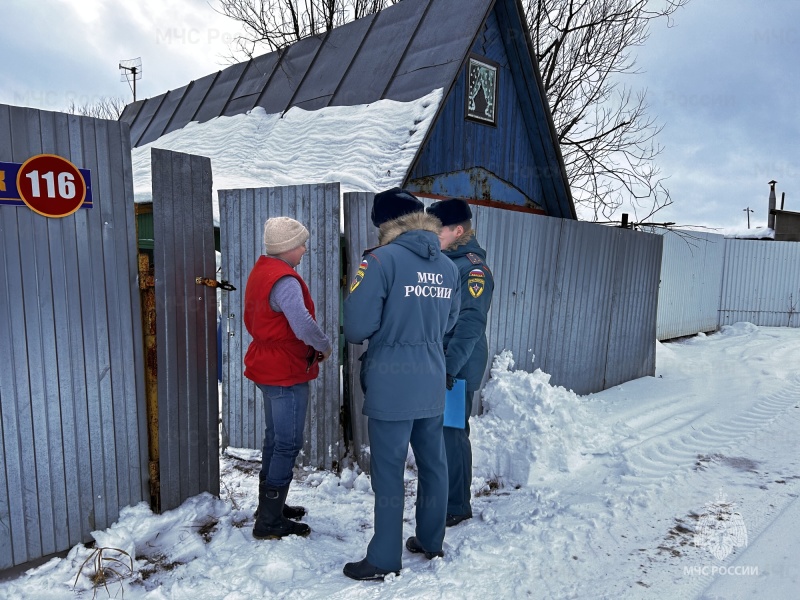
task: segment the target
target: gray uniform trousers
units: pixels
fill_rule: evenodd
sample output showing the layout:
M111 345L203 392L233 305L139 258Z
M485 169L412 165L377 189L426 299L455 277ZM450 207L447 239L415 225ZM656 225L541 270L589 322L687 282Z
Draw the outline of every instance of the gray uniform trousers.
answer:
M448 488L447 466L443 435L443 414L436 417L399 421L390 421L368 418L371 482L375 497L374 520L374 535L369 544L366 559L373 565L386 570L398 570L402 568L403 534L403 517L405 496L404 481L405 466L409 442L413 450L418 470L418 481L416 505L416 537L425 550L431 552L441 551L444 538Z

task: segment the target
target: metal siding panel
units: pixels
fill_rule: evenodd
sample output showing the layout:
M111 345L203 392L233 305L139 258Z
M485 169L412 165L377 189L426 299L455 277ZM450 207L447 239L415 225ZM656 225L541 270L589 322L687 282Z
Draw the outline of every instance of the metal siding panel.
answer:
M364 42L354 58L339 88L329 104L333 106L367 104L382 98L384 91L391 82L394 70L401 61L404 53L422 18L430 0L405 0L377 14Z
M216 290L202 286L197 296L203 299L199 305L197 329L200 333L198 338L195 375L200 398L207 399L200 404L198 430L198 488L218 496L220 483L219 474L219 451L218 434L219 412L219 390L217 378L213 376L217 369L217 340L216 336L217 312ZM193 168L197 190L192 196L196 199L193 210L196 222L196 231L201 231L203 235L195 236L195 256L199 258L199 273L210 278L217 278L213 223L212 176L210 160L194 156Z
M114 198L125 198L126 202L115 204L122 213L118 219L129 233L119 251L124 255L119 264L119 278L122 326L129 340L123 347L123 364L121 370L124 380L124 412L129 446L127 468L129 480L128 498L121 498L120 505L132 505L149 497L149 459L144 367L144 343L140 291L138 283L138 252L136 234L136 217L134 208L130 132L126 124L121 123L113 130L114 144L110 150L112 170L120 175L112 180L112 193Z
M161 506L166 509L180 505L179 468L179 448L182 442L179 427L179 407L176 401L179 397L178 372L177 326L171 300L175 283L172 262L178 249L173 225L180 216L180 208L171 201L174 194L173 179L178 176L173 171L173 163L164 151L151 149L154 222L154 255L158 358L158 402L159 473L161 484Z
M725 239L725 258L723 282L720 304L719 325L726 325L741 321L747 321L759 326L784 326L796 327L800 325L797 315L800 304L800 243L789 242Z
M180 489L181 501L198 493L197 480L197 438L198 404L194 399L198 398L198 390L195 384L196 365L192 356L196 342L196 326L193 315L198 309L199 295L195 292L197 288L194 279L199 274L193 267L194 259L193 236L194 228L193 201L195 190L192 165L193 157L188 155L173 158L178 161L180 172L179 179L173 179L173 192L182 194L171 199L180 207L183 216L175 229L179 238L181 251L177 258L175 277L177 297L175 306L176 314L176 324L179 328L177 339L178 344L180 376L178 384L181 390L180 403L180 430L183 438L180 450Z
M64 512L69 504L66 489L65 435L62 425L62 407L69 407L70 397L62 393L64 383L69 390L72 374L64 357L68 357L72 352L63 318L70 301L69 280L73 271L67 271L65 264L66 256L64 252L64 228L70 223L64 219L46 219L49 273L44 270L39 275L40 280L46 280L39 287L48 287L52 300L48 310L43 310L43 316L47 318L48 333L46 351L47 366L44 373L48 390L47 399L47 432L49 452L48 460L51 479L51 488L48 508L52 513L55 548L70 547L68 519L64 518ZM69 137L65 135L66 115L41 111L40 118L42 125L42 148L46 152L69 157ZM41 295L38 302L45 304L44 299Z
M308 250L300 266L301 274L305 263L304 279L308 282L310 292L316 303L319 324L333 344L334 354L320 365L320 375L311 385L311 390L304 448L310 464L335 469L344 453L340 426L341 400L339 377L339 341L340 220L339 216L340 188L338 183L305 185L296 196L296 214L302 216L311 233Z
M196 113L208 94L210 89L216 80L220 72L219 71L203 77L201 79L191 82L188 89L170 120L166 128L161 135L163 135L184 127L194 119Z
M620 229L614 229L620 242L615 264L612 314L609 329L608 356L603 385L606 389L615 385L638 378L655 374L655 352L658 287L661 268L661 255L662 237Z
M157 111L151 118L149 124L142 134L138 141L138 145L143 145L151 142L162 136L166 130L175 112L186 95L187 90L189 86L187 85L180 88L167 92Z
M21 207L3 207L0 214L4 251L3 275L6 284L15 281L3 295L9 300L9 310L0 312L1 329L14 338L7 378L0 378L2 404L4 479L1 489L19 490L11 499L4 495L1 504L7 514L10 553L0 556L0 563L21 564L86 540L92 530L109 526L108 516L118 514L118 461L138 452L135 445L115 455L115 413L127 401L136 401L108 381L123 378L134 366L135 358L114 361L113 357L126 353L130 337L117 330L113 352L108 349L110 320L119 319L121 307L113 300L122 289L110 290L103 284L104 262L113 263L114 225L121 206L132 210L132 188L110 194L110 187L124 176L110 159L111 154L129 152L129 138L107 134L128 127L120 123L41 111L0 108L0 129L8 125L3 159L19 162L41 152L58 154L93 172L94 207L60 219L48 219ZM121 238L135 245L134 229L126 229ZM124 268L114 265L115 276L125 282ZM104 248L104 226L110 245ZM132 285L134 277L129 272L126 284Z
M22 301L32 309L26 312L26 320L33 316L28 324L30 335L39 336L29 344L29 372L31 379L33 422L36 464L35 483L38 496L39 526L42 546L41 550L44 555L54 552L56 547L51 460L56 451L51 442L59 442L60 434L52 431L52 425L59 410L57 360L55 349L50 342L55 338L54 315L54 302L50 271L49 219L36 214L32 219L34 235L31 270L23 273L23 284L31 295ZM52 113L38 112L36 127L29 125L30 150L34 153L52 152ZM30 287L24 285L27 278Z
M550 303L548 299L552 293L555 276L556 256L562 223L560 219L551 219L486 207L472 206L477 239L487 251L487 263L494 273L495 289L487 325L487 336L491 361L494 356L507 349L513 352L516 368L531 371L542 364L547 354ZM488 377L489 363L485 377ZM520 252L523 247L528 252Z
M115 449L111 433L113 429L112 395L113 391L110 380L110 344L108 314L108 305L106 296L105 241L110 234L105 225L108 209L104 204L111 201L110 193L101 181L95 187L97 191L93 209L88 210L90 250L88 260L81 265L84 270L90 269L91 291L90 314L84 313L84 319L92 324L93 339L89 345L92 356L87 363L87 378L91 381L89 398L90 440L92 467L94 526L98 528L110 526L108 497L116 491L112 484L116 477ZM94 145L96 138L96 123L92 121L82 121L82 136L86 142L83 155L84 167L94 172L99 172L98 153Z
M131 139L134 146L142 145L140 141L154 116L158 111L161 104L168 94L165 93L158 96L145 100L137 115L137 118L131 126Z
M292 100L292 105L308 110L312 110L326 106L342 82L346 72L365 37L376 15L369 15L350 24L346 27L336 28L330 31L307 74Z
M347 260L348 264L347 283L353 281L364 250L378 245L378 229L372 226L370 219L374 194L370 193L346 193L344 197L344 234L346 242ZM348 379L350 395L350 413L352 429L353 445L351 451L362 470L369 473L369 442L367 424L367 419L362 413L364 397L360 382L360 357L366 351L367 343L359 345L347 344L348 364L345 370L345 375ZM344 292L345 297L349 292L349 286Z
M245 113L253 108L266 87L278 62L279 52L272 52L252 59L245 73L240 80L223 112L226 117Z
M401 101L409 101L423 96L446 82L448 86L455 79L475 35L486 16L488 2L466 3L462 0L440 0L430 3L423 19L418 25L383 97ZM442 23L449 23L447 35L442 36ZM454 15L458 15L458 19L454 20Z
M84 520L81 513L81 477L78 457L82 427L86 419L80 417L79 405L85 402L84 369L80 311L72 282L79 269L76 218L75 214L68 220L60 220L60 241L53 244L50 251L58 253L60 259L52 263L54 295L62 299L60 307L56 312L56 352L59 357L59 386L62 445L62 456L57 460L64 470L63 499L55 499L56 505L64 507L65 515L64 525L68 528L68 538L63 547L72 546L82 541ZM63 156L71 156L73 144L72 137L79 137L80 131L76 120L66 115L58 115L56 125L56 153Z
M262 228L267 218L278 216L290 216L304 223L310 230L309 251L296 270L307 283L317 308L317 320L332 340L338 339L339 321L338 286L339 259L330 260L339 245L339 184L316 184L309 185L241 190L219 191L226 207L221 216L222 255L235 256L239 265L230 264L230 282L240 290L241 300L224 304L229 308L227 330L235 335L229 335L223 362L229 364L227 384L223 379L223 425L230 446L261 449L263 441L263 403L260 393L252 382L242 377L242 359L251 339L243 325L243 300L247 278L253 265L263 253ZM343 453L339 423L340 400L338 354L322 364L319 378L311 386L303 454L298 459L303 463L332 469L339 461Z
M268 114L275 114L282 113L290 107L290 102L306 75L310 66L322 44L323 34L305 38L288 47L283 54L267 87L258 99L256 105L263 107Z
M17 375L26 379L24 391L18 399L19 422L18 431L22 461L21 481L25 519L25 536L29 554L28 559L45 554L41 536L41 518L39 514L39 503L36 479L42 464L41 430L37 429L34 416L44 415L44 391L41 378L37 375L42 369L42 339L40 329L36 283L37 261L41 261L36 246L26 240L35 241L40 228L36 222L36 218L42 218L30 211L20 209L17 213L20 244L21 278L20 282L22 294L21 302L24 330L21 339L26 339L26 358ZM12 139L15 155L28 157L39 153L41 149L38 137L39 126L37 112L33 109L23 109L18 111L12 111ZM48 483L45 479L45 490L49 492Z
M231 66L219 72L212 85L203 99L192 120L202 123L206 122L221 115L235 87L239 81L248 63L242 62Z
M132 128L137 118L142 107L147 100L146 98L142 100L138 100L126 105L122 113L119 118L119 120L127 124Z
M2 394L2 430L4 449L6 488L15 492L8 496L9 525L1 529L4 544L8 544L9 557L13 564L19 564L37 556L40 547L38 541L31 545L26 522L39 520L29 512L37 503L26 474L35 472L32 458L32 420L30 412L31 394L27 363L28 347L24 321L19 312L23 304L22 278L24 269L23 258L28 253L23 251L21 239L31 240L30 232L20 231L21 216L26 211L20 207L0 206L3 234L2 238L6 280L4 290L9 312L6 331L7 343L2 345L10 350L10 370L0 369L3 378L8 377L3 387L6 392ZM25 124L29 114L24 108L4 107L4 132L11 144L3 144L4 160L20 162L29 156Z
M230 444L233 413L232 408L237 405L239 377L236 377L235 368L238 364L239 349L237 347L240 336L235 336L229 325L233 321L229 317L234 309L234 303L243 295L244 290L241 286L241 274L236 269L241 263L233 251L222 251L221 256L219 277L228 281L235 286L237 291L222 295L220 304L222 337L222 392L221 415L221 446L224 451ZM219 191L218 198L220 221L220 249L234 249L231 240L240 239L238 235L238 223L233 219L234 193L230 191Z
M723 274L724 237L717 234L676 230L666 231L657 227L649 231L663 237L663 257L661 271L658 304L657 339L664 340L717 329L719 302Z
M178 507L185 498L187 484L189 443L185 378L188 370L185 339L186 325L184 312L186 296L185 282L182 277L185 256L183 227L189 208L183 204L192 191L186 181L188 156L184 154L173 153L153 149L152 154L153 169L154 248L158 362L158 382L159 460L161 500L162 511Z
M101 376L104 382L103 409L104 430L103 435L104 453L106 457L106 474L104 499L106 506L106 527L118 519L121 488L127 496L128 484L119 485L123 472L127 478L127 453L130 449L125 446L124 408L125 398L122 369L130 367L125 362L121 353L123 333L120 323L120 290L116 284L120 272L125 270L117 263L119 248L125 249L125 235L119 235L118 230L125 231L124 205L120 202L121 214L117 214L113 198L109 152L109 121L96 120L94 129L95 137L97 180L94 184L94 190L100 197L100 201L93 210L99 209L102 226L102 245L103 291L102 306L106 317L105 328L106 336L103 340L104 366L109 372Z

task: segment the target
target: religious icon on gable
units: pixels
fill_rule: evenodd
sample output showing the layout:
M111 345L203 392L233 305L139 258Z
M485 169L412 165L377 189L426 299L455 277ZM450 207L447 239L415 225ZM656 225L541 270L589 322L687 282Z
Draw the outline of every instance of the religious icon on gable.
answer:
M489 60L470 57L468 65L467 80L466 117L494 125L496 124L497 77L498 73L497 65Z

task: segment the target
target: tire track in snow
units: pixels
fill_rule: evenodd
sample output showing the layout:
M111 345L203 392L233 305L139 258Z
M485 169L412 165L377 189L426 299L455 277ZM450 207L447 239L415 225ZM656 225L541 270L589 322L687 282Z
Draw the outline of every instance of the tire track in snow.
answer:
M639 433L647 439L622 449L625 465L629 472L621 476L623 482L628 481L638 487L645 486L651 487L661 482L670 475L693 468L700 456L727 451L751 437L768 425L781 414L795 405L800 394L800 377L796 376L784 388L763 398L744 412L734 416L722 423L707 423L689 433L685 430L688 423L700 419L720 418L721 414L713 415L705 414L686 419L681 426L671 426L665 433L662 421ZM662 430L657 436L647 436L651 429Z

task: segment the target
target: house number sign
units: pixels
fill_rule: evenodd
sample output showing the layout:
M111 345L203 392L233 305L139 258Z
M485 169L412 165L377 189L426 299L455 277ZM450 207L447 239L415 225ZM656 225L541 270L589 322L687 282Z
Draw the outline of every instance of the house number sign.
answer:
M91 179L89 170L77 168L72 162L60 156L51 154L40 154L30 158L23 163L0 163L0 203L14 205L26 205L35 212L46 217L57 218L68 216L81 208L91 208Z

